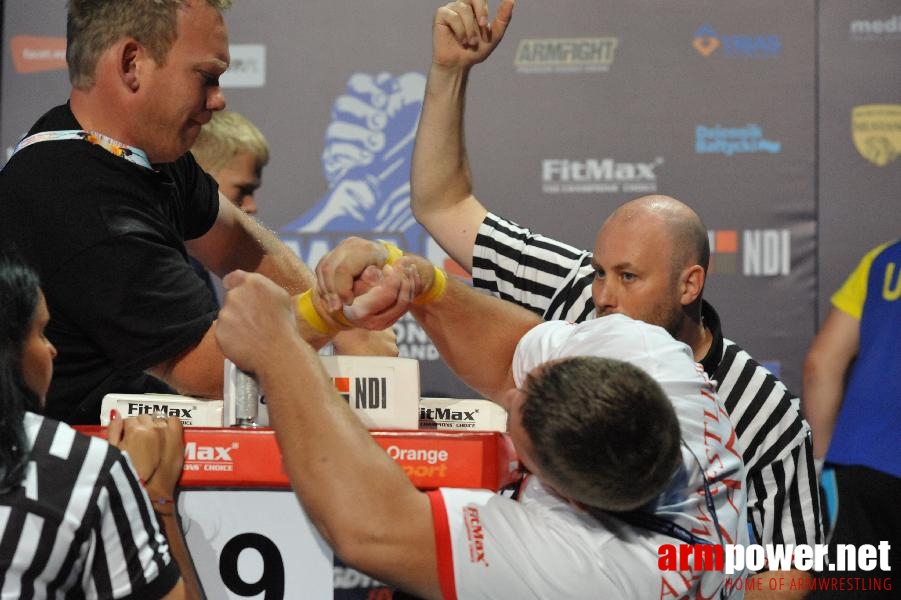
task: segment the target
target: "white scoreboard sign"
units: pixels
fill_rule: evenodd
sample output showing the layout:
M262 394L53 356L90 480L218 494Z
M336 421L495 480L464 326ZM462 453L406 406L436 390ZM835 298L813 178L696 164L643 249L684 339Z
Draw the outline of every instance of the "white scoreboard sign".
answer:
M333 585L333 553L312 525L291 490L199 490L187 488L180 492L178 502L186 541L205 594L210 599L245 599L276 600L302 598L306 600L332 600L334 596Z

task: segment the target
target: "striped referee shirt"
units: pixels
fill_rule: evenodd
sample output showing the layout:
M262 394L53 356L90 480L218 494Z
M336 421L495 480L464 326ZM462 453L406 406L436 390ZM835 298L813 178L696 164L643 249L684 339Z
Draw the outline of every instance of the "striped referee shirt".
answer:
M781 381L733 342L723 337L718 316L711 305L704 301L702 311L704 323L713 336L713 344L701 363L710 378L716 382L718 392L732 420L743 451L748 487L748 518L756 543L789 544L822 543L823 533L817 481L813 460L810 427L800 414L800 402ZM583 321L594 317L592 254L537 234L492 214L488 214L479 230L473 252L473 285L497 296L525 307L549 320Z
M178 581L179 573L146 495L127 456L102 439L82 435L67 425L26 412L25 427L31 450L25 478L20 487L0 496L0 599L61 598L162 598Z

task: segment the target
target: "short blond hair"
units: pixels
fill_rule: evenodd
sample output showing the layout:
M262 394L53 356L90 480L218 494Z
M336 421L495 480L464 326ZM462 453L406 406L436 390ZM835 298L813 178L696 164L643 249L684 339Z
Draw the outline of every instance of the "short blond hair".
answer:
M98 59L103 52L123 37L133 37L146 47L154 61L161 65L165 63L168 52L177 37L177 10L183 6L189 5L192 0L69 0L67 19L67 45L66 56L70 82L76 89L89 89L93 86ZM221 12L231 7L232 0L204 0Z
M253 156L258 170L269 162L269 147L266 139L260 130L249 120L238 112L223 110L214 113L210 121L202 127L201 131L191 149L192 153L202 168L209 173L216 173L238 154L245 152Z

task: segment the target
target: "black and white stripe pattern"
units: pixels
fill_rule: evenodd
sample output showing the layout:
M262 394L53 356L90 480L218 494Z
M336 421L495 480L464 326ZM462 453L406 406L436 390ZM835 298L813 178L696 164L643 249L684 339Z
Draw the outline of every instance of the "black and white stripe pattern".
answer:
M773 375L733 342L722 337L718 318L710 305L704 304L705 323L714 335L713 355L703 361L706 372L716 382L718 391L733 421L746 464L748 489L748 516L758 543L815 544L823 541L821 512L813 462L810 429L800 412L800 401ZM481 225L473 252L473 285L495 295L523 306L549 320L581 321L594 316L591 288L594 272L591 264L592 254L532 232L490 213Z
M0 597L5 598L125 598L129 597L158 598L166 594L178 579L178 572L149 502L126 455L103 440L79 434L69 426L28 412L25 417L27 437L32 445L30 459L22 486L0 497Z

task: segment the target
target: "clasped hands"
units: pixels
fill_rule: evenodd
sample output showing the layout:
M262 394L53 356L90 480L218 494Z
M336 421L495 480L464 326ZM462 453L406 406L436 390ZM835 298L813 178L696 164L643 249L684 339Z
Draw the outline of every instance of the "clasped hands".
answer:
M445 275L424 258L405 254L391 244L351 237L343 241L320 260L316 268L316 283L306 298L306 306L266 277L242 271L231 272L222 280L227 293L216 324L216 338L224 354L244 371L257 372L257 367L279 359L288 345L296 343L298 338L298 315L317 331L336 331L352 327L374 330L382 330L392 325L407 311L411 303L429 301L442 292L446 283Z

